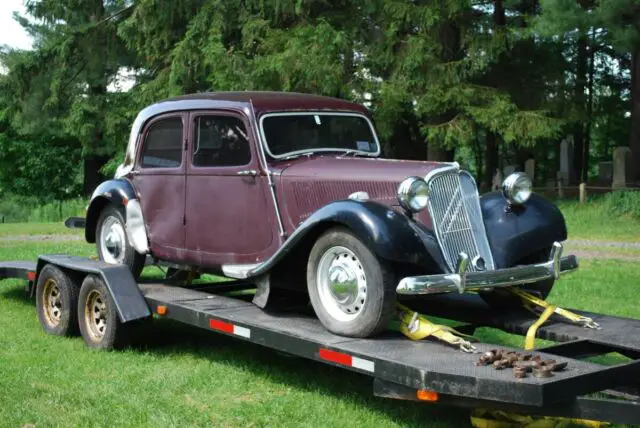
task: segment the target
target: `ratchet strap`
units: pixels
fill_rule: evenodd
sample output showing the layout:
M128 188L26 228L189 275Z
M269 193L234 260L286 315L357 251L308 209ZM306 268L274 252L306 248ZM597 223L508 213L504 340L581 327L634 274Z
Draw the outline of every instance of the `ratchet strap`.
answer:
M475 339L471 336L463 334L448 326L433 323L425 317L401 304L397 303L399 322L400 320L400 331L411 340L420 340L428 337L432 337L458 348L464 352L473 353L477 352L476 348L470 342Z
M471 417L471 425L476 428L518 428L522 427L531 428L558 428L573 425L594 428L598 428L610 425L607 423L596 421L581 419L554 417L539 417L496 411L477 409L472 412Z
M530 326L527 332L525 340L525 349L530 350L535 348L535 340L538 328L542 325L554 314L558 315L574 323L579 324L586 328L601 329L600 325L591 318L580 315L570 311L551 304L528 293L513 287L510 292L514 294L521 299L523 305L526 309L539 316L538 320Z

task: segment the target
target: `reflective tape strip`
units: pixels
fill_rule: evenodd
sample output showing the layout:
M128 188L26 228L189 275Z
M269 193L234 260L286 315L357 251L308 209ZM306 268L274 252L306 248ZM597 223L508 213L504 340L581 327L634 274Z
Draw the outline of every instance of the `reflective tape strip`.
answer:
M343 353L335 351L330 350L325 348L320 348L319 353L320 360L321 359L342 365L359 369L365 371L373 373L375 370L375 363L372 361L353 356Z
M214 319L209 319L209 327L212 329L235 335L249 339L251 337L251 333L250 329Z

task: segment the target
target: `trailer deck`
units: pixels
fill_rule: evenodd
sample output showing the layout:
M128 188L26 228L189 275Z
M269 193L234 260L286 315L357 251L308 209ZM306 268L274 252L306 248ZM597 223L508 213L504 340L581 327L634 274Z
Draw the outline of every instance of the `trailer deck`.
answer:
M188 288L172 286L159 281L134 285L153 314L198 327L211 330L294 355L373 376L376 395L392 398L417 400L416 391L423 390L436 392L439 403L525 412L529 414L557 415L627 423L640 423L640 401L637 394L640 383L640 321L590 313L600 324L603 330L592 330L558 321L550 322L538 330L538 337L561 342L534 353L544 358L568 363L567 368L548 378L527 377L516 380L511 370L495 370L490 366L477 366L478 354L463 353L445 344L429 340L411 341L398 332L390 331L372 339L354 339L330 334L311 313L303 308L269 311L258 308L243 295L228 296L224 293L251 288L246 282L206 284ZM522 335L537 318L525 311L493 312L475 296L439 296L419 304L421 313L467 322L466 330L470 331L479 326L487 326ZM83 273L102 273L102 263L83 258L64 256L44 256L37 262L0 262L0 279L7 277L27 279L32 284L43 264L50 263ZM630 361L610 366L605 366L580 359L587 356L609 353L616 352L629 357ZM583 396L606 390L631 398L610 400ZM112 293L122 293L127 301L135 300L131 290L112 284ZM486 352L499 346L478 342L477 351ZM520 348L498 347L523 352Z

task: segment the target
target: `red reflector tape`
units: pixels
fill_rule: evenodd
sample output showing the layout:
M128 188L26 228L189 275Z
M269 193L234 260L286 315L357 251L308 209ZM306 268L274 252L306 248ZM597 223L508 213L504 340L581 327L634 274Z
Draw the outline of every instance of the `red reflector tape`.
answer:
M324 360L343 365L374 373L375 369L375 363L372 361L353 356L324 348L320 348L319 353L319 357Z
M250 329L214 319L210 319L209 324L210 328L216 330L224 332L229 334L233 334L239 336L249 339L250 337Z
M36 272L30 271L27 274L27 280L30 281L35 281L36 277Z

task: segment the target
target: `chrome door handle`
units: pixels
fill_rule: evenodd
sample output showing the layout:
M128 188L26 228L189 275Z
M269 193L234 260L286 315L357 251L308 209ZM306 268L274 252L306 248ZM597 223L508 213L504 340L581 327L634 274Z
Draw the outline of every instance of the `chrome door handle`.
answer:
M248 176L255 176L259 173L255 170L242 170L244 171L239 171L238 170L237 175Z

